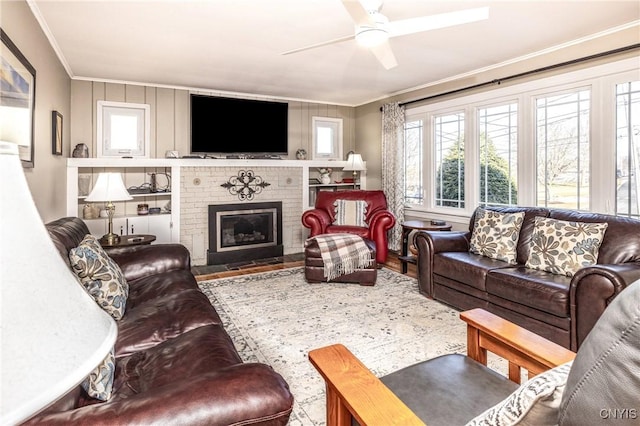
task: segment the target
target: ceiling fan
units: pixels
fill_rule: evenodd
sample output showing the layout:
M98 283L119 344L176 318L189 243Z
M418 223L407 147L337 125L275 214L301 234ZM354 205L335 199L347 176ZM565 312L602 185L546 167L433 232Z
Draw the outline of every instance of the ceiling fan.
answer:
M487 19L489 14L489 7L483 7L394 21L390 21L380 11L382 7L382 0L342 0L343 5L355 23L355 33L351 35L284 52L283 55L291 54L324 46L354 39L362 46L369 48L386 70L397 66L397 62L388 40L389 38L442 28Z

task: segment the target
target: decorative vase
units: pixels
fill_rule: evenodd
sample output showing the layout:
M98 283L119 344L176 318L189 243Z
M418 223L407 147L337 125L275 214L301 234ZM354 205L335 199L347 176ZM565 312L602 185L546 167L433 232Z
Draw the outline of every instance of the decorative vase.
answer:
M307 153L305 149L304 149L301 148L296 151L296 159L301 160L306 160L307 157Z
M327 174L321 174L320 177L320 182L323 184L330 184L331 182L331 178L330 174L326 173Z

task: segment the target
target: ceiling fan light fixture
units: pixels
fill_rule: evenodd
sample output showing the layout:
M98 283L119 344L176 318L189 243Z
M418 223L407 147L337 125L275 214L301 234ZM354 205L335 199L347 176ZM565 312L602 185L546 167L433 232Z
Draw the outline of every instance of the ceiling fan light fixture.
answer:
M358 44L364 47L374 47L379 45L385 42L389 39L389 35L387 31L383 28L377 27L360 27L356 33L355 38Z

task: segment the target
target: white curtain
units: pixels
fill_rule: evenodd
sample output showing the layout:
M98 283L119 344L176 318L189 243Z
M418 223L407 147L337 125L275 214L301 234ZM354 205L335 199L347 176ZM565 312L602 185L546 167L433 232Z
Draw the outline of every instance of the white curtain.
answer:
M405 113L404 107L395 102L383 105L382 113L382 186L386 196L389 210L396 216L396 225L389 232L389 248L398 251L401 247L401 224L404 220L404 190L405 184L404 161L404 135Z

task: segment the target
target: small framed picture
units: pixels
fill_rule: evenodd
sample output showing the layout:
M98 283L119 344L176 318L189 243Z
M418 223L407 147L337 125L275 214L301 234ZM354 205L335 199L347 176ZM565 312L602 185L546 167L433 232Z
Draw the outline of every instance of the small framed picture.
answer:
M57 111L52 111L52 155L62 155L63 131L63 118L62 114Z

